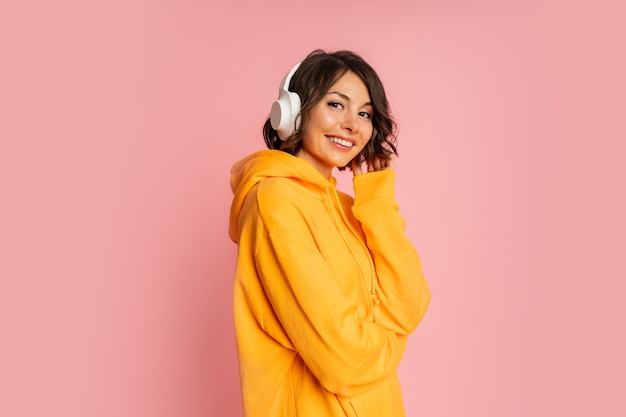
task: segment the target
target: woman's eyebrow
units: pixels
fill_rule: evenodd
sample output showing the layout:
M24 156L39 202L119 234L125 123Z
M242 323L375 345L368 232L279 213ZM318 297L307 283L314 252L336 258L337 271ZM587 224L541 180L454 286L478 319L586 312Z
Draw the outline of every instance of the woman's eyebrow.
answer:
M327 94L334 94L338 95L347 101L351 101L350 97L344 93L337 91L332 91ZM372 104L371 102L367 102L362 105L366 106L372 106Z

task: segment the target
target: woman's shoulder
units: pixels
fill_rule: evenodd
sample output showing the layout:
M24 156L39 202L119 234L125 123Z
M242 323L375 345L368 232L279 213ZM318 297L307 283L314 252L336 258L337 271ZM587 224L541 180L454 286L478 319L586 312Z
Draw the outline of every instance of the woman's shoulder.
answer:
M254 202L257 212L266 228L270 232L285 230L293 231L298 229L298 227L305 227L309 214L314 206L314 204L303 188L295 182L287 178L267 178L260 181L256 188Z
M273 211L277 209L280 210L285 210L287 207L300 205L302 200L302 189L292 179L281 177L269 177L260 181L255 191L255 199L261 212Z
M282 177L269 177L260 181L257 188L257 199L266 200L273 200L279 198L287 198L295 192L297 192L296 188L290 179Z

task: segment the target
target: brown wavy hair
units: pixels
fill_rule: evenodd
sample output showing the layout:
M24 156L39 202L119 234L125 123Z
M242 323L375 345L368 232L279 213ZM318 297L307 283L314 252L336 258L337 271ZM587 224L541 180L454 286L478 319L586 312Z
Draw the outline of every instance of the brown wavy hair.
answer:
M294 133L284 141L279 138L277 131L272 128L269 117L263 127L263 134L266 145L269 149L278 149L296 156L302 146L303 133L307 124L307 118L311 110L328 92L334 83L347 72L351 71L361 78L367 87L374 111L372 120L373 130L371 139L361 152L355 158L358 163L366 162L370 165L376 156L382 160L389 160L392 155L397 155L396 142L396 124L390 113L389 105L383 85L375 70L358 55L350 51L327 52L319 49L309 54L302 62L290 81L289 90L296 93L300 96L302 105L299 115L301 123ZM340 167L340 171L346 168Z

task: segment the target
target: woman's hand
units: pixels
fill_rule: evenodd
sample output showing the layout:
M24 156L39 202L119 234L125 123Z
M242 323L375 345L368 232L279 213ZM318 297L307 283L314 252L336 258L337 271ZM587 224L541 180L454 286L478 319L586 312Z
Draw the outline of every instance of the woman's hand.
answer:
M388 160L383 160L376 156L371 164L366 163L367 167L367 172L372 172L382 170L391 170L395 169L395 162L396 156L392 154ZM354 175L359 175L364 173L362 165L353 160L351 167Z

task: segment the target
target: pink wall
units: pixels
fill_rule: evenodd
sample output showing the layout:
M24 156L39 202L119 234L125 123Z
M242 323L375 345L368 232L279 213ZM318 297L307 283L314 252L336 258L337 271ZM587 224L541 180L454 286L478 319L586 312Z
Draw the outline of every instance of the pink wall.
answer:
M623 292L626 206L624 200L625 81L623 10L616 2L391 1L235 2L116 0L97 2L61 0L5 2L0 7L0 187L2 198L0 222L0 416L240 416L240 409L230 293L236 247L226 237L230 165L263 145L259 132L282 75L313 48L354 49L371 62L383 78L400 125L399 198L409 234L420 251L434 296L429 314L413 336L401 368L408 416L624 416L625 359Z

